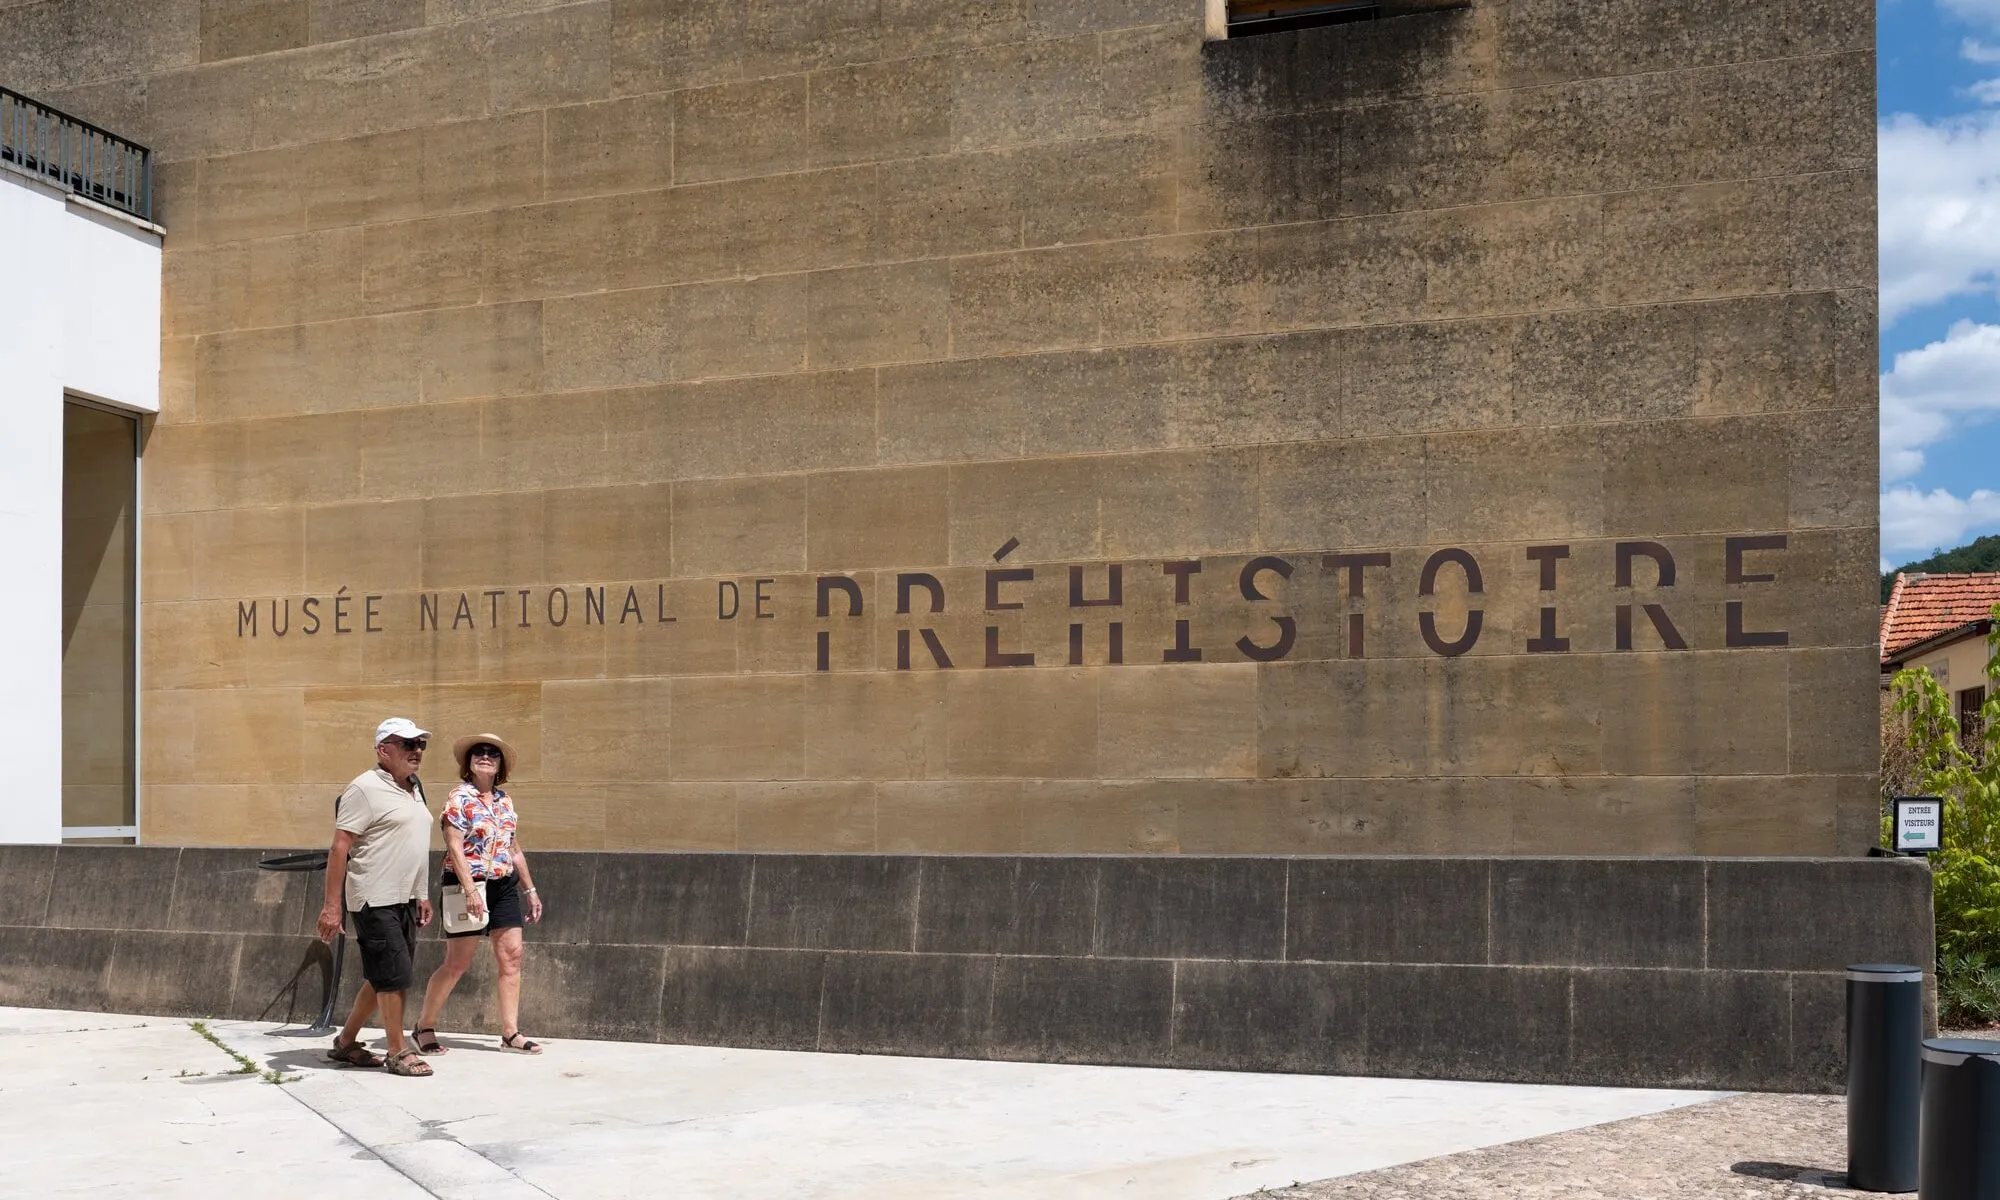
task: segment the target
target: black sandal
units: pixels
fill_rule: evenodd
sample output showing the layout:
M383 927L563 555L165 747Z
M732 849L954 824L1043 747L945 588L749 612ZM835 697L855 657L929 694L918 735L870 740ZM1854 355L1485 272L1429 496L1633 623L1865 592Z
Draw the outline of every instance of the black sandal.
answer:
M413 1030L412 1039L419 1054L428 1056L447 1054L449 1049L439 1041L435 1027L423 1027Z
M539 1054L543 1051L538 1043L528 1039L518 1031L510 1034L504 1035L500 1041L501 1047L511 1051L528 1054Z

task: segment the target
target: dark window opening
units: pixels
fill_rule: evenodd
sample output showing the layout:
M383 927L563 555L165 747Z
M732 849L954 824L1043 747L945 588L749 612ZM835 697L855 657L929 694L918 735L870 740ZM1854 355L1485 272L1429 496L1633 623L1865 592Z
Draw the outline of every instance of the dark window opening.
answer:
M1228 34L1233 37L1280 32L1359 21L1374 20L1384 15L1379 0L1228 0Z
M1962 690L1957 693L1957 714L1962 747L1976 760L1982 760L1983 723L1982 712L1987 690L1982 686Z
M62 516L62 775L61 814L65 841L136 841L136 704L138 423L133 417L72 401L65 404Z

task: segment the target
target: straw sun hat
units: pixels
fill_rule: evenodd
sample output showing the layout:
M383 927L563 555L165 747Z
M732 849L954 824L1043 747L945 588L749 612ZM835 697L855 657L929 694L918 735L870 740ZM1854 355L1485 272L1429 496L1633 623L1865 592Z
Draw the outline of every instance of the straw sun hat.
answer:
M469 753L474 746L485 743L498 747L502 753L504 767L510 772L518 766L518 760L512 746L496 734L488 733L478 733L458 738L453 746L453 753L461 773L469 769L468 765Z

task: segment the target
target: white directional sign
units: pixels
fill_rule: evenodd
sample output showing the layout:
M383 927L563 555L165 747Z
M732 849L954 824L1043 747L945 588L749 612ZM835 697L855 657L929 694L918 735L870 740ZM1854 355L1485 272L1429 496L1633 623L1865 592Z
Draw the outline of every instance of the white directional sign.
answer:
M1944 801L1937 797L1896 797L1893 802L1894 811L1893 830L1894 841L1893 850L1909 853L1927 853L1941 849L1941 821Z

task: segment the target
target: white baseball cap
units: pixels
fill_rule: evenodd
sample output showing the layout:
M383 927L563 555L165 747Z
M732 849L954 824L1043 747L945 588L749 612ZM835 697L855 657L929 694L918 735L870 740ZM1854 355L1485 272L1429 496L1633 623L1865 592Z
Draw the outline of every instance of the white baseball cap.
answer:
M379 745L391 737L400 737L408 739L425 738L430 736L428 731L422 729L409 719L402 717L391 717L381 722L376 731L375 744Z

